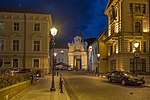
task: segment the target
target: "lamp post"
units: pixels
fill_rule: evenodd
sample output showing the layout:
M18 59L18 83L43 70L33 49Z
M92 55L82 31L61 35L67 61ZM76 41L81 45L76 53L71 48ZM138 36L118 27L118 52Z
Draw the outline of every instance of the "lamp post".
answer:
M134 65L133 72L136 76L137 74L137 60L139 57L139 51L138 50L139 44L140 43L136 42L134 44L135 49L134 54Z
M99 77L99 66L100 54L97 54L97 58L98 66L97 71Z
M57 33L57 29L55 28L51 28L50 30L51 32L52 37L53 35L52 42L52 63L53 61L52 66L52 82L51 80L52 84L51 82L51 87L50 91L55 91L54 78L54 58L55 54L54 56L55 52L54 54L54 48L55 44L54 39Z

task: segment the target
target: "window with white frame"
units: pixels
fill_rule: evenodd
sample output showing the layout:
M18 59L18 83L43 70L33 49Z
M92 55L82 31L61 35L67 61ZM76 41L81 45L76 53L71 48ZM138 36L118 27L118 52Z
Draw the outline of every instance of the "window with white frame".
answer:
M129 6L130 13L133 13L133 3L130 3Z
M4 40L0 39L0 51L3 51L4 49Z
M14 30L17 31L19 30L19 22L14 22Z
M0 22L0 29L4 29L4 22Z
M40 23L35 23L34 26L34 31L40 31Z
M39 60L40 59L36 58L33 60L33 67L35 68L39 68Z
M146 4L142 4L142 13L145 14L146 14Z
M34 51L40 51L40 41L34 41Z
M0 58L0 67L2 67L4 62L2 58Z
M13 51L19 51L19 40L13 40Z
M143 52L146 52L146 42L143 42Z
M141 13L141 7L140 3L135 3L135 13Z

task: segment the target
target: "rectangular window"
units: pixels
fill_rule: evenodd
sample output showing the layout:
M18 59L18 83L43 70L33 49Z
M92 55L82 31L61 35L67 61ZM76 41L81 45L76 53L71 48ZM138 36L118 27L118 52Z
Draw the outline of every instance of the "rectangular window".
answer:
M116 53L116 52L117 47L115 43L114 45L114 53Z
M4 62L3 59L0 58L0 67L2 67Z
M143 32L149 32L149 24L147 20L143 21Z
M130 42L130 52L134 51L133 50L132 42Z
M111 71L117 70L116 69L116 60L111 60Z
M110 55L114 54L113 53L113 46L110 46Z
M4 40L0 40L0 51L3 51L4 49Z
M13 51L19 51L19 40L13 40Z
M133 72L134 70L134 59L132 57L130 60L130 72Z
M39 23L35 23L34 26L34 31L40 31L40 24Z
M39 68L39 59L34 59L34 63L33 67L35 68Z
M146 42L143 42L143 52L146 52Z
M142 59L142 71L145 71L146 73L146 59Z
M18 63L19 65L18 60L19 59L13 59L13 66L14 68L18 68Z
M4 29L4 22L0 22L0 29Z
M17 31L19 30L19 24L20 23L16 22L14 24L14 30Z
M34 41L34 51L40 51L40 41Z
M138 3L135 3L135 13L140 13L141 11L141 7L139 6L142 6Z
M130 13L133 13L133 3L130 3L129 7Z
M145 14L146 14L146 4L142 4L142 13Z

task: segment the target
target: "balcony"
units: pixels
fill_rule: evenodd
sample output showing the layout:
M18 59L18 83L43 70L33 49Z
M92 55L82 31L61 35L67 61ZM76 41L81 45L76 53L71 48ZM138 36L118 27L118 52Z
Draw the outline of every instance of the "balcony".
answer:
M119 33L114 33L112 34L105 39L104 41L105 43L110 42L117 41L119 36Z

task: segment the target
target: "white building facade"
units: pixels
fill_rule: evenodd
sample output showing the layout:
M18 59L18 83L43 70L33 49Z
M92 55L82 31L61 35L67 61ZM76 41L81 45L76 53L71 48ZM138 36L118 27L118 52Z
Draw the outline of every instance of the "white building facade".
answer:
M69 50L68 53L68 63L72 68L77 69L83 69L87 70L88 66L87 68L87 42L83 42L81 37L77 36L74 38L74 42L70 43L68 43Z
M54 53L56 53L56 59L55 57L56 61L55 64L56 62L56 64L61 62L67 64L68 64L68 48L63 47L65 48L61 47L61 48L58 47L54 49Z
M98 52L98 44L97 40L91 44L88 49L89 58L88 62L89 70L93 71L97 71L98 69L98 56L96 55L100 54Z

